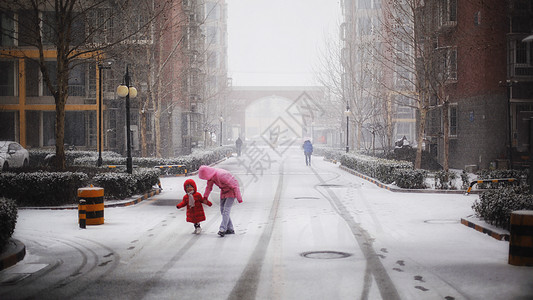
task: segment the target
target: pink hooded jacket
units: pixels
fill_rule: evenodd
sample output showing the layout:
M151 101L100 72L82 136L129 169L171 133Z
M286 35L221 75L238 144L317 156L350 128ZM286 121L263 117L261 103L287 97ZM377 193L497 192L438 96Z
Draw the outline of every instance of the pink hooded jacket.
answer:
M228 198L236 198L239 203L243 202L238 182L232 174L225 170L217 168L213 168L208 166L200 166L199 170L198 175L200 179L207 180L207 185L204 194L204 198L208 198L213 187L213 184L215 184L222 190L220 195L221 199Z

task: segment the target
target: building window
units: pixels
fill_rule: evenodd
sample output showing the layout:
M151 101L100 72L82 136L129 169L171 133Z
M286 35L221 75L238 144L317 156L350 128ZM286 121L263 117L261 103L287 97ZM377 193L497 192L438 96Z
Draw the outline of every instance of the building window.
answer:
M7 12L1 12L0 15L0 45L3 46L13 46L14 44L14 36L15 32L14 21L14 17L13 13Z
M457 105L450 105L449 108L449 136L452 137L457 137L457 131L458 127L457 122Z
M444 81L456 81L457 79L457 49L453 47L449 47L444 49L442 60Z
M86 123L85 112L81 111L67 111L65 114L65 121L64 140L67 145L86 146L86 132L85 128Z
M512 72L511 76L529 76L533 75L533 49L532 43L525 43L520 41L516 41L511 45L515 47L514 48L512 60L514 60L513 67L510 68Z
M0 128L2 128L2 130L0 130L0 140L11 141L15 141L16 135L15 136L16 120L17 120L18 112L2 111L0 111Z
M25 60L25 76L26 96L31 97L36 97L40 96L40 81L41 83L39 64L32 60Z
M441 25L447 26L451 25L455 25L457 21L457 0L442 0L440 7L440 15Z
M15 73L16 69L16 61L0 61L0 70L2 70L0 73L0 96L15 96L16 86L16 79L17 77Z

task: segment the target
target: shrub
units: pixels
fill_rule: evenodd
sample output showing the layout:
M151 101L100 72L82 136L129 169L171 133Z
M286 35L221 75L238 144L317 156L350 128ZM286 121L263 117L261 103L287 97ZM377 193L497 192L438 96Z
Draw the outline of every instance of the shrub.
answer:
M479 180L488 179L496 179L511 178L515 178L519 180L519 184L527 184L527 180L524 179L527 178L527 171L517 170L482 170L477 174ZM492 182L488 183L483 183L478 185L478 188L483 189L497 189L501 187L506 187L511 184L508 182Z
M386 184L389 184L395 181L393 170L398 169L412 169L413 165L411 162L388 160L355 153L349 153L341 155L341 164L356 171L376 179Z
M0 200L0 253L11 237L14 231L17 218L17 207L14 200L9 199L1 197Z
M343 150L332 148L322 147L318 146L314 146L314 149L313 154L321 156L323 156L327 159L331 160L340 161L342 155L345 154L345 150Z
M456 189L454 182L457 176L454 172L438 171L435 174L435 179L434 177L435 183L435 188L438 189L442 189L446 190L451 189Z
M422 189L426 188L425 181L427 177L427 171L423 170L398 169L397 169L394 170L395 183L398 187L402 188L411 189Z
M533 209L533 195L530 195L528 186L521 185L523 186L509 186L498 189L486 191L480 194L479 200L477 200L473 203L472 208L477 216L481 218L490 224L504 228L509 229L510 216L512 211L517 210L529 210Z
M0 196L10 198L15 200L19 206L50 206L74 203L77 196L77 189L87 184L88 176L83 173L61 172L34 172L32 173L4 173L0 174Z
M99 174L93 177L92 181L95 186L104 188L105 198L108 199L123 199L136 194L140 194L150 190L152 186L158 183L160 171L157 169L147 169L143 168L135 171L133 174L123 173L109 173Z
M471 182L468 174L466 171L467 170L462 170L462 172L460 176L461 178L462 183L461 187L463 190L467 190L469 187Z

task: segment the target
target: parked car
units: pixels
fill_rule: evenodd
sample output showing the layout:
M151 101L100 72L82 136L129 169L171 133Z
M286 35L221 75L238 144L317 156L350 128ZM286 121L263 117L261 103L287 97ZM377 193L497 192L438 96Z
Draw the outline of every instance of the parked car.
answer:
M2 170L4 171L10 168L15 168L19 167L28 166L29 162L29 152L18 143L13 141L0 141L0 165Z

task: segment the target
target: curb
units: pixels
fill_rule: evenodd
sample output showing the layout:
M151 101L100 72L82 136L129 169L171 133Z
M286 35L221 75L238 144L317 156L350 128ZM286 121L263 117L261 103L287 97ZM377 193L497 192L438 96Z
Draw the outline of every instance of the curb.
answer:
M24 258L26 253L26 249L25 245L21 242L15 239L11 238L8 242L4 251L0 253L0 271L8 268L16 264Z
M510 234L509 233L497 232L495 230L489 229L473 222L473 221L465 219L466 218L461 218L461 224L462 224L471 228L475 229L475 230L486 234L490 236L495 239L502 241L509 241Z

